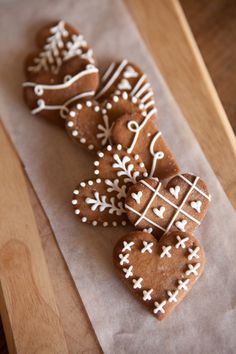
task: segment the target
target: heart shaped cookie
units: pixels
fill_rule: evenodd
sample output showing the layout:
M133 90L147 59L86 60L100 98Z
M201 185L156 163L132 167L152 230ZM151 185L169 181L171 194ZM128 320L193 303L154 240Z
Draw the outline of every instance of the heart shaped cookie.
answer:
M124 204L128 189L131 185L141 179L146 173L145 167L140 158L123 150L121 145L113 147L109 145L106 149L98 153L99 159L94 162L96 179L87 181L82 181L75 190L73 196L72 204L75 210L75 214L79 216L83 222L88 222L95 226L99 225L108 226L126 225L127 219Z
M193 232L199 226L207 211L210 198L206 184L200 178L190 174L183 174L172 178L165 188L159 180L151 179L146 179L142 180L130 187L126 200L127 215L131 223L135 225L138 229L152 228L156 236L159 237L171 231L180 231ZM134 195L139 193L141 196L138 204Z
M25 74L28 82L23 83L24 96L26 103L31 110L32 114L37 114L50 120L55 121L60 121L60 117L64 118L65 115L68 111L68 105L80 98L81 94L89 96L94 95L99 83L99 77L98 70L94 65L93 51L88 46L82 35L71 26L63 21L44 27L38 34L37 41L39 49L36 53L30 54L25 61Z
M164 319L184 298L203 272L205 261L204 251L200 243L192 234L184 232L172 232L167 234L158 242L153 235L142 231L136 231L128 234L119 240L114 249L114 264L121 278L136 297L158 320Z
M140 155L141 159L144 161L150 177L157 177L161 179L167 178L177 174L179 171L179 167L165 141L152 119L154 113L152 109L146 116L141 115L137 113L130 114L126 114L116 120L112 128L111 135L111 139L114 144L120 144L130 152Z
M155 104L154 99L154 95L150 84L148 81L146 76L143 72L138 66L131 63L125 59L122 61L117 63L113 62L108 68L104 74L101 79L101 84L96 97L97 100L101 101L108 97L112 94L118 94L121 92L125 91L129 93L131 97L139 98L144 105L147 112L154 108Z
M130 97L125 91L121 94L112 96L110 99L106 100L100 104L100 103L93 99L85 99L82 101L77 102L76 106L71 107L69 113L66 117L66 128L68 133L72 138L75 141L81 144L91 150L100 150L110 143L111 141L110 135L111 129L116 119L125 113L138 112L142 114L147 114L143 109L144 107L138 99L134 97Z

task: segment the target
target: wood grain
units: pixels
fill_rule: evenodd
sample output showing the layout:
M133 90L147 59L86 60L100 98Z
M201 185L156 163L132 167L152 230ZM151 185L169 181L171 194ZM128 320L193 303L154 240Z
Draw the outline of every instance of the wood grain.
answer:
M64 353L68 353L67 347L50 280L41 244L29 199L22 168L14 150L1 124L0 125L0 164L1 168L0 181L0 193L1 197L0 210L0 304L1 315L10 353Z
M141 0L127 0L131 14L133 15L142 35L176 100L183 112L214 171L221 183L232 204L236 207L236 169L231 167L235 165L236 159L236 142L234 134L201 56L179 3L175 0L146 0L145 2Z
M236 0L216 0L212 1L206 0L181 0L180 2L183 9L207 67L209 71L215 86L229 119L235 133L236 133L236 102L235 98L236 86L236 48L235 44L236 38Z

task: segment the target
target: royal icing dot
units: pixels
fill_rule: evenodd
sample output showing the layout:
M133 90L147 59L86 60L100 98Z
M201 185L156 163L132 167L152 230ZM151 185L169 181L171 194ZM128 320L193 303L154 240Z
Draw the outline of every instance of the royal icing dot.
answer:
M75 212L76 215L79 215L80 213L80 209L76 209Z
M115 221L113 221L112 224L115 228L117 226L117 222Z
M82 110L82 104L78 103L76 107L77 107L78 110Z
M106 227L108 226L108 222L103 222L103 226Z
M72 134L75 138L75 136L79 136L77 135L79 134L77 130L73 130L75 131L72 131Z
M88 185L92 186L93 185L93 181L91 180L89 180L88 183Z
M86 185L86 183L85 182L81 182L80 185L81 187L85 187Z
M118 102L119 101L119 97L117 96L113 96L113 100L114 102Z
M76 189L72 192L76 195L80 194L79 193L79 190Z
M87 107L91 107L92 106L92 102L90 101L86 101L86 105Z
M109 101L106 105L107 110L108 109L111 109L112 107L112 105Z
M102 152L98 152L98 156L101 158L104 157L104 153Z
M102 114L104 114L104 116L107 112L107 110L106 109L102 109Z
M122 150L122 146L123 145L119 144L118 143L117 148L119 151Z
M121 226L126 226L127 223L124 219L121 224L123 225Z
M100 184L101 183L101 179L99 177L97 180L96 178L96 183Z
M94 145L90 144L88 147L89 150L93 150L94 149Z
M95 170L94 173L96 175L100 174L99 173L99 170Z
M72 200L72 205L76 205L78 203L76 199L74 200Z
M69 113L71 117L75 117L76 116L76 112L74 111L70 111L70 113Z
M82 144L86 143L86 139L85 138L81 138L80 141Z
M82 217L82 219L81 219L84 224L87 220L87 217Z
M111 151L112 150L112 146L110 145L107 146L107 151Z
M99 161L94 161L94 165L97 166L99 166Z
M97 221L95 219L93 222L92 220L92 225L95 226L97 226Z
M68 127L73 127L74 125L73 121L69 121L67 124Z
M95 106L94 109L95 112L99 112L100 111L100 107L99 106Z

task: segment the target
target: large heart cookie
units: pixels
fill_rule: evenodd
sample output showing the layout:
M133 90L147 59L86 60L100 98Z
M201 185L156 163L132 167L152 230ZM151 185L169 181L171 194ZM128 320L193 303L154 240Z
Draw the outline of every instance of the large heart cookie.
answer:
M146 169L140 158L123 150L121 145L112 147L109 145L106 149L98 153L99 159L94 163L96 179L81 182L74 192L73 197L72 204L75 210L75 214L79 216L83 222L88 222L95 226L99 225L110 226L125 225L127 220L124 204L128 189L131 185L135 183L146 175Z
M181 231L193 232L200 224L206 213L210 199L207 187L200 178L190 174L183 174L172 178L165 188L160 181L153 179L145 179L137 183L129 189L126 201L127 214L130 221L139 229L153 228L155 235L159 237L167 232L176 230ZM138 194L142 194L138 204L134 196Z
M63 21L44 27L38 34L37 41L39 49L36 53L30 54L27 58L25 64L25 72L27 80L23 85L24 89L24 97L27 104L31 110L32 114L37 114L53 121L60 121L60 117L64 117L68 110L68 105L85 95L89 96L94 95L99 83L99 77L98 70L94 65L93 51L88 46L82 35L71 26Z
M79 101L75 106L71 107L66 119L66 125L67 131L74 141L79 143L91 150L100 150L111 143L111 129L116 119L126 113L138 112L142 114L146 114L143 104L135 97L130 97L125 91L121 94L112 96L111 98L100 103L93 99L84 99Z
M154 96L150 83L148 81L146 76L143 72L138 66L131 63L125 59L122 61L117 63L113 62L108 68L104 74L101 79L101 84L95 99L101 100L101 101L108 97L112 94L118 94L124 91L128 92L131 97L139 98L144 105L146 112L150 110L155 107Z
M127 114L117 119L114 124L111 133L111 139L114 144L122 144L122 146L127 148L129 152L133 152L136 154L140 155L141 159L144 161L150 177L157 177L161 179L167 178L177 174L179 172L179 168L173 156L162 135L151 118L155 112L151 110L144 116L137 113Z
M184 298L203 272L205 261L204 251L200 243L192 234L184 232L172 232L166 235L158 242L151 234L141 231L137 231L128 234L119 240L114 249L114 263L122 279L128 287L134 294L158 320L164 319Z

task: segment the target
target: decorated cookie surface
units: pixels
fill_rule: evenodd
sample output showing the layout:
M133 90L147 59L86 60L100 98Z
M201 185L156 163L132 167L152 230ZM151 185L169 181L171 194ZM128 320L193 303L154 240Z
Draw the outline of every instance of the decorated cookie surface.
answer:
M204 251L200 243L192 234L184 232L172 232L167 234L158 242L153 235L142 231L136 231L128 234L119 240L114 249L114 264L121 278L136 297L158 320L164 319L184 298L203 272L205 261Z
M138 154L145 163L147 169L150 177L157 177L161 179L167 178L177 174L180 171L177 163L162 135L151 118L155 114L155 110L152 110L144 116L138 113L128 114L125 115L116 120L111 131L111 138L113 143L117 144L121 143L129 151Z
M84 95L88 97L94 95L99 83L99 77L98 70L94 65L93 51L88 46L83 36L67 23L63 21L58 22L42 28L37 36L38 51L29 55L25 62L25 73L27 81L23 85L25 101L33 114L37 114L51 120L60 121L60 117L64 117L68 110L68 106Z
M81 100L75 105L71 107L69 112L66 117L66 126L68 133L73 139L75 141L81 144L90 150L101 150L107 145L111 143L111 129L116 119L125 114L126 113L138 112L141 114L145 114L144 107L139 100L134 97L130 97L125 91L122 94L113 96L101 103L93 99L86 99Z
M125 207L124 205L128 190L131 185L137 182L147 174L145 167L140 158L123 150L121 145L113 147L109 145L106 149L98 153L98 159L94 163L94 173L96 177L95 179L87 181L82 181L75 190L73 196L72 204L75 210L75 214L79 216L83 222L88 222L95 226L99 225L106 226L112 226L125 225L127 220Z
M115 63L114 62L110 65L101 79L101 84L95 99L104 100L104 98L108 98L111 94L119 94L124 91L128 92L130 96L135 97L141 100L145 107L145 110L148 111L152 109L155 105L153 92L150 84L148 81L146 76L143 72L138 66L131 63L124 59L123 61Z
M193 232L200 224L206 213L210 199L207 187L200 178L190 174L183 174L172 178L165 188L160 181L153 179L145 179L140 181L130 188L126 200L126 205L127 215L131 223L138 229L152 228L155 235L159 237L171 231L180 231ZM136 196L139 195L138 203Z

